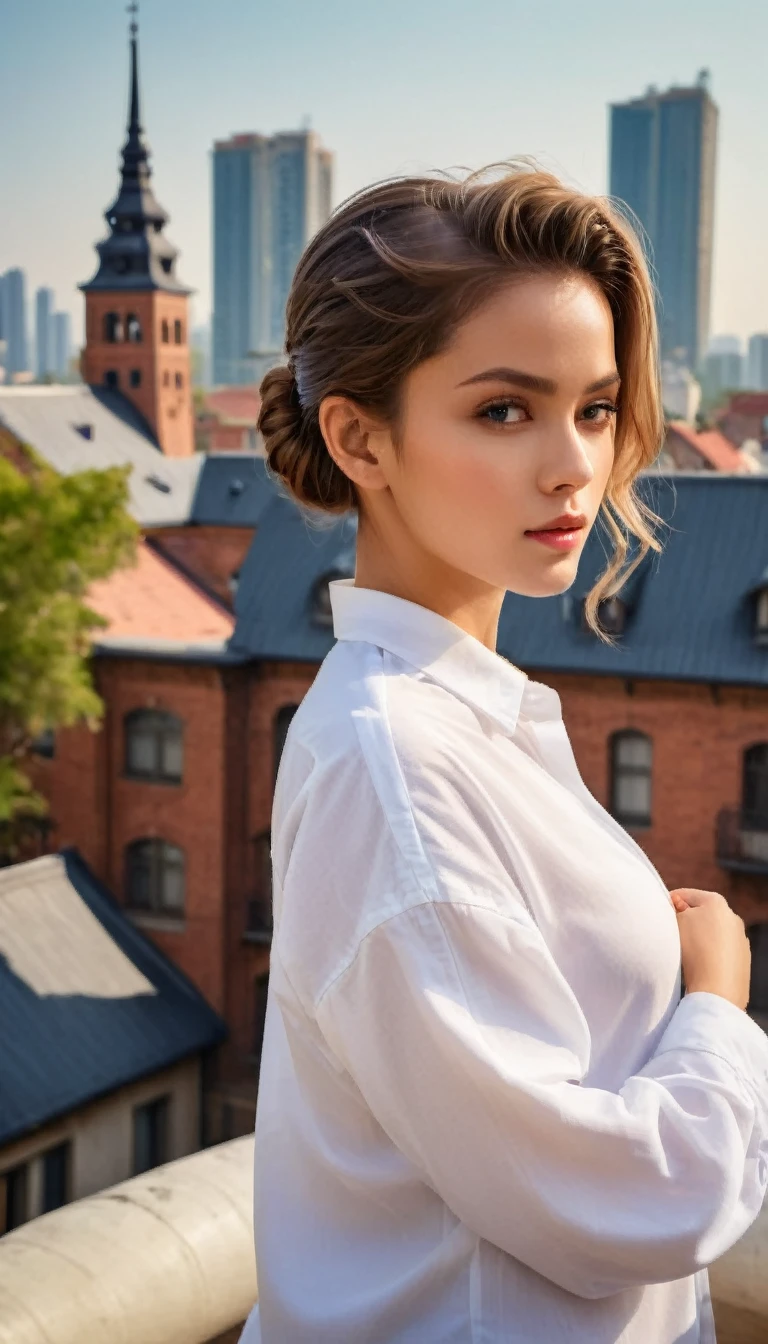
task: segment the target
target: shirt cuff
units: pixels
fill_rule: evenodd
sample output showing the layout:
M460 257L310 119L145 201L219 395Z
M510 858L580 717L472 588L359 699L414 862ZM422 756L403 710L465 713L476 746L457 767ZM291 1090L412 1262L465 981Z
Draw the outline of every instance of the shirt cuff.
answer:
M718 1055L728 1063L757 1090L764 1102L768 1102L768 1034L743 1010L721 995L704 991L695 991L684 994L664 1033L654 1054L681 1049L695 1049Z

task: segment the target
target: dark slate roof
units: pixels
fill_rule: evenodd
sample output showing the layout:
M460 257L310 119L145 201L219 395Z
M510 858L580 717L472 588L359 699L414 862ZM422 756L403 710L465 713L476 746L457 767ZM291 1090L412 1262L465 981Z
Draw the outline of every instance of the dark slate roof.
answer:
M237 625L229 648L262 659L322 660L334 642L331 626L317 622L312 615L312 600L314 585L324 576L354 574L356 529L356 517L351 513L338 520L309 516L284 495L280 487L273 486L273 498L263 516L241 571L235 601Z
M190 981L136 928L74 850L0 869L0 1020L4 1025L0 1065L0 1145L122 1086L215 1045L225 1037L226 1026Z
M768 649L752 642L752 592L768 566L768 475L735 476L693 472L665 476L648 472L637 485L644 500L663 518L661 556L651 553L629 581L623 594L630 606L627 627L614 650L581 628L581 600L605 565L610 543L597 526L589 536L574 585L563 595L538 599L506 594L499 626L498 650L517 664L541 672L554 671L768 686ZM237 625L230 647L256 658L320 661L333 643L332 630L312 620L312 591L324 574L354 572L355 517L351 514L331 523L312 524L294 504L277 493L264 516L240 576L236 605Z
M241 452L213 453L205 455L191 507L189 522L201 525L205 524L255 527L275 495L276 487L268 473L266 458L255 453Z

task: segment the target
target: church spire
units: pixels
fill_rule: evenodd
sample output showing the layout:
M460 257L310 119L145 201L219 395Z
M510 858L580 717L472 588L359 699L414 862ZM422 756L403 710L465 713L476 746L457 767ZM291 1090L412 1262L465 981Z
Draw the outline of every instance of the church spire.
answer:
M93 290L160 290L180 294L191 293L175 276L176 250L162 232L169 217L158 203L151 185L150 152L141 127L138 68L138 4L133 0L127 7L130 15L130 87L127 137L122 150L121 180L117 197L105 213L111 235L95 246L100 260L97 272L89 282L79 287L86 292Z

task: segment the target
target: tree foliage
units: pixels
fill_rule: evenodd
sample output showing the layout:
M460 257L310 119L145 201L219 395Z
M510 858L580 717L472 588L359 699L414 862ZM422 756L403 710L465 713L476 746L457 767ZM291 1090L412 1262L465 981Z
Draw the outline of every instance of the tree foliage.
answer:
M106 623L86 601L89 585L134 560L138 528L126 511L129 468L90 470L64 477L53 472L27 448L28 469L20 470L0 455L0 821L6 830L26 815L45 812L45 803L32 789L24 768L34 739L43 729L66 727L84 718L95 727L103 708L92 682L88 657L95 631Z

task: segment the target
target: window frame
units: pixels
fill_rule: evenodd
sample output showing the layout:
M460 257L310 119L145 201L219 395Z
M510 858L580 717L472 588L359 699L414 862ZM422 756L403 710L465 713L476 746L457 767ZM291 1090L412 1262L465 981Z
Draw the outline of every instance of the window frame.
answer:
M650 734L634 728L616 730L609 738L609 809L612 816L627 829L650 829L653 824L653 740ZM648 788L648 808L644 813L623 811L618 803L620 781L628 777L646 779ZM618 756L622 743L630 741L641 741L648 744L649 758L647 764L635 765L619 762Z
M30 1218L30 1183L29 1162L26 1161L0 1171L0 1237L26 1223ZM9 1221L9 1210L12 1202L14 1206L14 1215ZM16 1190L12 1199L9 1195L9 1190ZM21 1216L16 1216L19 1211L21 1205Z
M754 830L768 829L768 741L758 741L750 744L744 748L742 755L742 773L740 819L741 830L756 829Z
M170 1093L165 1093L133 1107L132 1116L132 1174L135 1176L154 1169L170 1160L170 1120L172 1097ZM146 1123L146 1135L142 1135L142 1126ZM142 1146L146 1152L141 1153ZM150 1158L145 1163L145 1157Z
M187 866L185 851L181 846L158 836L140 836L128 842L124 850L124 897L126 909L133 914L155 916L179 923L185 919ZM181 889L181 902L170 903L167 898L167 876L169 872L180 873ZM148 896L147 902L136 898L142 867L145 871Z
M180 786L184 779L185 738L184 722L180 716L169 710L139 707L125 713L123 720L123 773L125 778L146 782L175 786ZM142 719L146 722L145 737L153 742L154 761L152 767L145 770L131 764L131 736L137 734L138 725ZM178 748L180 763L178 773L162 767L164 758L169 746ZM154 723L154 734L149 730Z
M125 331L121 315L116 310L111 310L103 314L102 325L102 333L104 343L111 344L122 344L125 339Z
M70 1140L66 1140L44 1151L40 1156L42 1167L41 1196L40 1213L50 1212L71 1202L72 1196L72 1145ZM52 1195L52 1188L61 1175L62 1198ZM52 1159L60 1160L63 1175L52 1167Z

